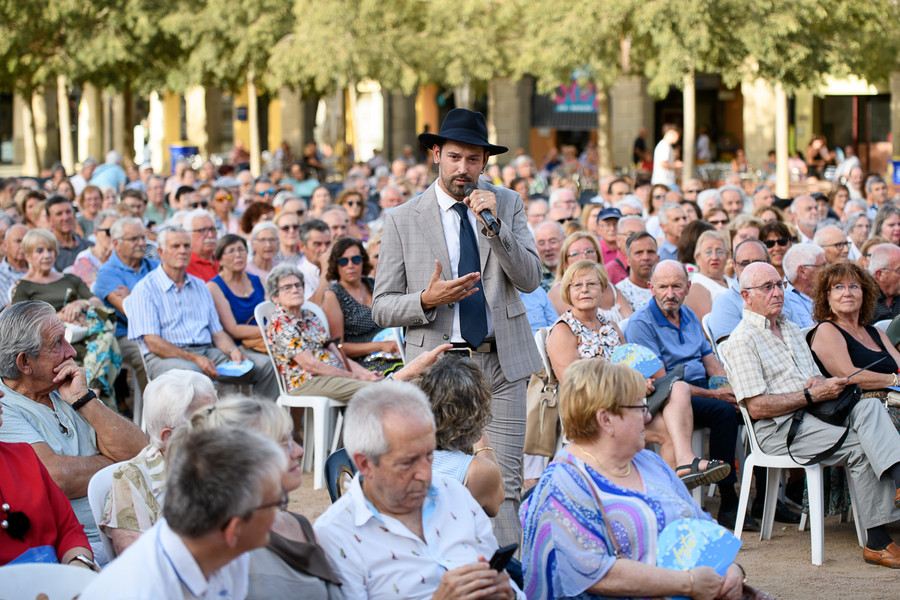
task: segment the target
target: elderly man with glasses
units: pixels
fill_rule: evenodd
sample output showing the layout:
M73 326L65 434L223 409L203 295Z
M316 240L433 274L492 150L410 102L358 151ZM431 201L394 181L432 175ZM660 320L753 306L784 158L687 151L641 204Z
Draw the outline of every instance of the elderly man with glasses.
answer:
M790 285L786 287L784 306L790 310L790 315L789 319L801 328L811 327L815 324L812 317L813 302L811 296L816 275L821 268L826 265L826 252L820 247L813 244L794 244L784 257L783 264L785 275Z
M825 261L828 265L848 260L851 243L842 229L836 226L827 226L817 230L813 242L824 250Z

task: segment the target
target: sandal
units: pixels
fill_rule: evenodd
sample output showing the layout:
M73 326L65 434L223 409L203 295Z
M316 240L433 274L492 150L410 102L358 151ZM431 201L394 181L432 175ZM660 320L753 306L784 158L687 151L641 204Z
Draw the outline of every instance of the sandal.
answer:
M701 485L708 485L721 480L729 475L731 471L731 466L721 461L713 459L708 460L708 464L706 469L700 469L699 464L701 459L696 456L690 465L683 465L676 467L676 472L683 469L689 469L690 473L678 477L689 490Z

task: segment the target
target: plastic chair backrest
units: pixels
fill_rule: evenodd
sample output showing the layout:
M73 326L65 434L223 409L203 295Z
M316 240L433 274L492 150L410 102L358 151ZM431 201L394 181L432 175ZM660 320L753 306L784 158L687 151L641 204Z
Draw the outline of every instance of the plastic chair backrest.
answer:
M326 460L325 465L325 477L326 487L333 503L344 493L344 484L355 475L356 469L345 448L340 448L329 456Z
M552 372L552 369L546 349L546 341L550 331L550 328L546 327L540 327L535 331L534 338L540 356L545 369L548 374Z
M80 594L99 574L88 569L72 566L48 563L23 563L0 567L0 596L5 600L33 600L40 594L44 594L50 600L71 600Z
M254 310L254 316L261 333L267 352L271 364L275 373L281 395L287 394L283 377L280 372L276 363L267 331L267 327L270 320L275 311L276 307L274 303L270 301L264 301L256 306Z
M107 497L110 491L113 478L113 472L122 463L116 463L107 466L96 472L91 478L88 485L87 494L88 499L94 521L99 525ZM110 561L117 556L111 539L100 529L100 537L108 558Z

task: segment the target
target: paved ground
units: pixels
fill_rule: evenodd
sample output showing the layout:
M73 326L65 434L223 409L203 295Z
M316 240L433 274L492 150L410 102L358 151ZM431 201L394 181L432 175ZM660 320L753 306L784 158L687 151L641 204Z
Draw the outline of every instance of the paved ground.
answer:
M838 517L827 517L825 525L825 563L820 567L813 566L810 561L810 543L809 532L799 532L796 526L776 523L772 539L760 542L758 533L744 533L742 540L744 544L737 559L749 573L751 583L768 591L782 600L809 598L830 598L872 600L895 600L900 597L900 571L867 564L862 559L862 550L858 545L853 523L840 523ZM325 490L312 491L312 474L307 472L301 488L292 493L289 510L303 514L313 521L330 505L330 498ZM715 515L717 508L717 499L711 499L705 507ZM900 540L900 524L890 528L894 540Z

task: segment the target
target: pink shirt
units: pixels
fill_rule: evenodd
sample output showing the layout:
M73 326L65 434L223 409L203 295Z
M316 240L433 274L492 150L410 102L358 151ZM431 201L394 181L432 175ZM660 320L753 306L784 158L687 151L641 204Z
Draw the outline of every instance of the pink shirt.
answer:
M628 277L627 268L627 257L618 249L613 249L608 247L601 238L600 242L602 262L607 271L611 283L615 284L627 278Z

